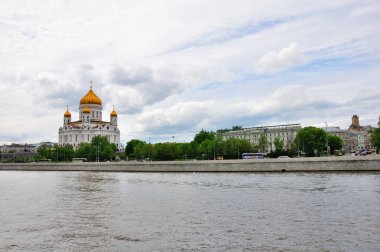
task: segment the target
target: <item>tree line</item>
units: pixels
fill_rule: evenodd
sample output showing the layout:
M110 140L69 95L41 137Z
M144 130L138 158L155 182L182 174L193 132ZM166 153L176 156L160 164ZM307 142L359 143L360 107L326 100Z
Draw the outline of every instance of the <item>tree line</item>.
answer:
M81 143L75 151L72 145L58 146L49 147L47 146L42 146L37 149L38 156L34 158L38 160L45 159L49 159L52 161L60 162L71 161L75 158L82 158L88 161L109 161L114 160L119 155L118 150L116 145L109 142L106 136L95 136L90 143ZM124 154L125 153L121 153L123 158Z
M91 143L81 143L75 151L71 145L50 147L40 147L38 150L38 159L50 159L57 162L70 161L74 158L85 158L89 161L108 161L117 159L138 160L152 160L159 161L182 160L194 159L201 160L226 159L237 159L242 158L242 153L254 153L263 152L272 158L284 155L291 156L304 156L311 157L315 156L332 155L338 151L341 151L343 146L343 140L336 136L327 134L323 129L312 127L305 127L299 131L292 144L290 149L285 149L283 140L279 138L275 138L273 142L274 149L268 152L268 143L265 135L261 133L257 145L253 145L249 140L236 138L222 139L221 133L229 129L220 130L216 132L202 130L196 134L192 142L176 143L171 142L150 144L138 139L133 139L126 143L125 152L119 152L115 144L111 144L105 136L97 136L92 139ZM372 144L378 151L380 147L380 129L375 129L372 133ZM241 126L234 126L233 129L239 130Z

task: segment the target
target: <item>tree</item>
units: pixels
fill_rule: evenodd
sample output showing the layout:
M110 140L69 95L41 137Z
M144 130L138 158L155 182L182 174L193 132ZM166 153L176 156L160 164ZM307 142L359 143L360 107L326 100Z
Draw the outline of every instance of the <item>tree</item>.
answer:
M81 158L85 158L89 161L102 161L111 160L115 158L117 149L116 145L109 142L106 136L102 136L98 135L94 137L93 137L91 141L91 143L81 143L76 151L75 156Z
M158 143L154 145L153 152L153 158L156 160L160 160L167 161L176 159L177 155L176 148L176 144L174 143Z
M89 161L95 161L96 158L95 153L96 155L95 151L91 145L92 144L86 143L80 143L76 151L76 157L82 158L86 158Z
M198 133L196 134L194 138L194 142L195 142L199 144L200 144L204 141L208 139L210 140L214 140L215 136L214 132L210 131L211 132L207 131L204 131L203 129Z
M127 143L125 149L125 154L130 158L138 158L134 155L135 151L135 147L143 144L147 144L145 142L137 139L133 139L128 142Z
M343 146L343 141L340 137L333 135L328 135L328 144L330 148L330 154L334 154L336 150L341 150Z
M232 127L233 132L234 131L241 130L244 128L241 126L236 125Z
M326 139L327 135L326 132L322 129L310 126L311 127L306 127L300 130L294 140L293 145L299 145L305 153L309 157L318 155L319 152L319 154L326 150ZM317 154L314 152L317 151Z
M259 139L258 144L260 151L264 153L265 151L266 153L268 143L266 138L265 133L264 133L260 135Z
M371 136L372 140L371 141L372 145L376 148L376 153L379 153L380 147L380 128L377 128L372 131Z
M284 143L283 139L279 138L281 137L277 137L275 138L273 144L274 142L275 152L277 153L281 153L284 149Z

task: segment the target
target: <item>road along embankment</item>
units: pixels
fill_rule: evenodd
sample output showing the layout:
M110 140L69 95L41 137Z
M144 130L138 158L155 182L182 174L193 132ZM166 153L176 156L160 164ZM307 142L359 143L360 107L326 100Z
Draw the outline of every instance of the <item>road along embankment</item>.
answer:
M0 170L46 171L88 171L111 172L348 172L371 171L380 171L380 156L373 155L362 157L351 157L347 156L339 157L313 158L266 159L246 160L223 160L201 161L179 161L161 162L157 161L149 162L118 162L96 163L89 162L81 163L22 163L0 164Z

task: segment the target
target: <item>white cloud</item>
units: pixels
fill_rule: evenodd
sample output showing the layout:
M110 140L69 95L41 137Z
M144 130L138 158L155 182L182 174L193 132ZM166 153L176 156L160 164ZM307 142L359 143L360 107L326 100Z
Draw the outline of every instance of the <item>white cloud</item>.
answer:
M259 123L317 123L321 121L343 121L356 113L365 118L379 118L372 106L378 106L378 100L366 93L377 89L379 76L380 48L380 28L378 24L378 5L376 1L345 0L303 3L297 0L278 1L272 0L265 1L236 0L232 9L230 1L216 1L186 0L179 2L167 0L122 1L110 0L105 5L92 1L49 1L35 2L3 0L0 5L0 94L2 119L0 126L0 142L57 140L57 130L62 122L62 114L68 104L75 115L80 98L87 92L90 80L94 80L94 90L103 101L106 115L115 104L120 116L119 121L123 139L154 134L157 138L178 132L191 138L199 128L216 129L239 124L247 126Z
M293 43L288 46L277 51L271 51L267 53L261 57L256 68L258 73L271 73L283 70L305 63L307 59L304 53L297 43Z

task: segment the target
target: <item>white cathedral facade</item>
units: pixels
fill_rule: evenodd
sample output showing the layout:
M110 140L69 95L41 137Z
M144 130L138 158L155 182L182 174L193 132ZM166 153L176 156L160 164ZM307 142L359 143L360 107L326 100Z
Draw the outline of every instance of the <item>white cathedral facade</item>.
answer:
M87 94L80 100L79 109L79 121L72 121L71 113L67 110L64 114L63 126L59 128L59 146L71 145L76 149L80 143L90 143L93 137L99 135L107 137L110 143L114 143L120 149L120 132L117 123L117 113L114 109L110 114L110 122L104 121L102 119L103 108L101 100L94 92L91 87Z

